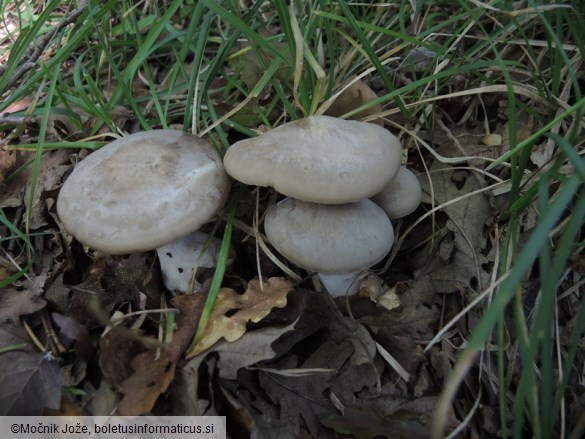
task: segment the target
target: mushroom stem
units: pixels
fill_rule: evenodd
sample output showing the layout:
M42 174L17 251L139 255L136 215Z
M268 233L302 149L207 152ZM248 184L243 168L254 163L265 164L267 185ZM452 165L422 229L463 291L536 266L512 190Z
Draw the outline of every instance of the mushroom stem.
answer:
M331 296L338 297L348 295L352 295L358 292L359 288L359 271L357 272L335 274L318 273L319 279Z
M158 258L159 258L164 285L170 291L177 294L183 294L190 290L190 285L193 275L193 270L202 269L214 269L216 266L221 244L221 240L199 231L196 231L157 249ZM192 292L200 292L202 284L195 279Z

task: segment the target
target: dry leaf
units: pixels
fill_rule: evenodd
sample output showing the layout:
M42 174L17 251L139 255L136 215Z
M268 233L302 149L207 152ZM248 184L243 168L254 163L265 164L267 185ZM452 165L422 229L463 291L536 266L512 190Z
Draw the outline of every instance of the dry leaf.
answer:
M147 253L137 253L126 257L112 257L95 259L83 282L72 286L63 285L62 279L58 278L55 285L47 291L47 299L53 303L62 314L70 315L83 324L93 320L95 316L88 308L87 304L95 298L99 299L99 306L105 314L109 314L124 303L130 303L136 308L140 308L140 298L143 290L149 299L151 307L157 306L160 289L155 285L151 285L152 273L152 256ZM74 272L80 269L78 261L74 259L70 270Z
M14 113L22 111L30 107L30 106L33 102L33 98L29 97L25 97L10 104L7 108L2 111L2 115L5 115Z
M271 64L273 60L276 56L273 52L262 47L257 46L247 51L242 55L240 61L241 69L241 79L250 91L257 85L260 79L265 73L267 66ZM268 41L270 45L274 47L285 59L275 72L275 77L280 81L284 81L293 64L292 57L287 46L288 45L273 39Z
M455 199L462 198L458 202L445 206L443 210L449 217L445 228L450 232L444 237L443 245L447 244L447 248L452 249L445 255L444 262L439 258L434 258L429 265L420 272L416 273L415 282L425 282L424 277L428 275L435 291L443 293L450 293L461 289L480 290L488 285L490 280L490 273L483 268L488 261L485 252L487 242L485 228L493 215L488 201L482 193L467 198L463 196L480 188L479 182L472 174L464 175L463 185L459 187L454 180L454 172L450 170L443 170L432 175L435 203L442 204ZM430 193L429 182L423 179L421 183L424 192ZM434 162L432 169L439 169L444 165Z
M516 130L516 137L513 145L516 145L529 137L535 130L533 117L529 114L524 112L517 113ZM502 142L499 154L504 154L510 150L511 142L509 130L509 122L501 127L498 132L502 137Z
M99 361L100 368L103 374L115 385L119 384L133 374L133 370L131 367L131 360L144 352L144 347L140 344L138 340L132 339L126 336L119 331L111 330L104 335L100 340L99 345L100 350Z
M52 313L51 315L52 319L58 328L61 342L68 347L75 344L75 353L77 354L78 358L87 363L91 360L95 353L96 349L90 340L88 328L78 322L72 317L62 315L58 313Z
M375 344L367 330L359 323L343 315L328 294L299 289L290 299L291 307L298 306L300 313L295 329L273 343L273 350L281 354L256 370L240 370L238 374L238 397L254 419L255 425L252 435L267 437L330 437L319 420L333 411L335 407L352 405L361 391L368 390L374 393L383 365L379 358L375 359ZM300 298L300 303L294 303L296 298Z
M0 292L0 323L8 321L16 322L20 316L31 314L40 310L45 307L46 303L42 298L29 290L18 291L15 288L9 287Z
M336 414L325 417L322 421L323 425L333 429L338 433L347 435L350 434L358 439L370 439L398 437L413 439L423 439L429 437L429 428L414 417L404 416L403 420L398 414L387 418L367 409L346 408L343 415Z
M10 171L16 162L16 153L13 151L4 150L0 150L0 182L2 182L7 173Z
M0 414L24 416L29 415L41 415L44 408L58 409L60 405L61 387L60 371L58 361L40 353L10 352L0 355L0 368L2 372L0 379Z
M12 286L6 288L0 291L0 324L7 322L17 322L20 316L34 313L44 308L46 304L45 300L41 297L42 293L42 288L46 279L46 275L42 275L33 278L32 282L27 280L22 283L25 289L19 290Z
M261 290L259 280L250 281L246 292L241 295L230 289L222 288L218 293L217 300L202 338L194 347L187 352L186 358L191 358L208 349L223 337L228 341L232 342L240 338L245 332L248 321L257 322L269 314L273 307L282 308L286 306L286 295L293 290L292 282L284 278L269 278ZM234 313L228 317L224 314Z
M434 333L436 321L440 316L440 310L436 307L430 307L423 305L414 305L411 301L421 301L421 296L418 296L418 292L413 293L409 291L406 295L402 295L403 301L408 303L405 307L403 303L402 308L389 311L379 307L373 309L373 305L367 302L357 303L352 308L352 312L357 320L373 331L375 340L413 377L417 375L420 365L424 360L423 350L417 340L430 338Z
M290 331L294 328L296 322L281 328L267 327L245 333L241 338L233 342L221 341L214 346L211 352L219 354L219 358L216 365L220 378L235 380L240 369L274 358L276 354L272 347L273 343L284 334ZM178 368L176 374L176 378L172 386L174 405L174 415L202 414L201 410L202 402L198 397L199 383L199 368L207 357L206 355L199 355L189 360L185 365Z
M324 114L335 117L339 117L349 112L378 98L375 92L361 80L357 80L342 92L334 101ZM382 112L381 104L377 104L353 115L348 119L360 120L366 117L378 114ZM383 122L379 120L372 121L382 126ZM349 78L350 81L354 79L355 75Z
M139 355L132 360L132 367L136 372L121 383L119 389L124 395L118 406L119 414L124 416L139 415L150 412L160 395L167 390L175 375L176 365L194 335L206 297L204 294L180 295L171 302L181 311L176 321L178 329L173 336L172 344L164 349L153 348Z
M99 384L99 388L95 388L89 380L84 383L83 389L85 393L81 398L81 402L88 413L94 416L109 416L117 409L118 395L116 391L107 379L102 379Z
M415 46L410 52L402 62L399 69L405 71L412 71L418 73L423 72L428 69L431 62L437 55L434 51L422 46Z
M42 415L44 408L58 409L60 405L62 383L58 361L48 354L46 355L35 350L29 345L29 337L22 327L17 323L5 323L0 325L0 346L4 348L9 346L25 344L23 349L0 354L0 411L0 415Z
M255 401L249 401L253 410L249 410L255 420L255 427L252 433L252 437L278 438L323 437L324 429L320 422L320 418L330 413L331 409L326 395L330 386L331 373L315 373L310 375L296 376L287 376L267 371L260 371L257 378L261 388L261 394L255 395ZM278 365L278 369L291 369L295 367L294 362L285 360ZM267 399L262 394L269 395Z
M379 277L372 274L370 274L360 283L359 297L369 298L373 302L389 310L399 307L401 303L399 297L396 293L396 287L388 288Z
M30 229L37 229L47 224L47 217L46 213L47 207L44 201L45 193L57 189L61 183L64 175L70 168L69 157L69 150L65 148L44 153L41 159L41 164L32 204L32 209L30 215ZM24 171L7 181L5 185L0 186L0 208L11 207L28 206L29 194L33 168L32 166L28 166ZM34 157L34 153L28 152L19 152L16 157L16 166L21 166Z
M246 333L239 339L234 342L227 342L223 341L214 346L213 352L219 353L219 359L217 365L220 377L228 379L236 379L238 370L244 367L250 366L259 362L274 358L276 354L272 347L272 343L274 342L284 334L294 329L295 322L282 328L272 327L267 327Z
M176 364L170 357L166 351L162 351L158 357L156 349L152 349L139 355L132 360L132 366L137 372L120 384L119 390L125 395L118 405L118 413L123 416L136 416L150 412L154 406L161 393L165 392L173 379Z

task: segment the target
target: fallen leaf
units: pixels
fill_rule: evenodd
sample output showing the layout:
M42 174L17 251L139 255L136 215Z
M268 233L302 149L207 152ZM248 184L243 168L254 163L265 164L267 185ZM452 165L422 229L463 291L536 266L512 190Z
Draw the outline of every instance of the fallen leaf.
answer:
M238 376L238 396L254 420L255 426L252 435L267 437L330 437L320 420L338 407L351 406L359 393L365 390L375 392L381 372L384 368L380 358L376 358L376 348L371 336L362 324L343 315L327 293L319 293L299 288L291 299L291 305L298 307L300 314L294 330L281 337L272 344L273 351L281 353L276 359L269 360L257 369L240 369ZM295 303L294 297L300 297L300 303Z
M404 428L397 428L398 426L376 413L369 410L363 410L351 408L346 408L344 414L332 414L325 417L322 420L323 425L334 430L339 434L350 435L358 439L370 439L396 437L420 438L427 437L428 433L424 436L407 434Z
M414 385L413 393L415 397L420 397L424 395L429 394L432 388L432 382L433 380L429 369L427 365L423 365L420 369L416 378L416 381Z
M153 348L137 356L131 361L131 365L135 372L119 385L119 390L124 396L118 406L119 414L125 416L139 415L150 412L161 394L167 390L175 375L175 368L183 353L187 348L195 333L206 298L205 294L200 293L196 294L178 296L171 302L181 311L176 320L177 330L173 335L173 340L170 345L160 348Z
M101 337L99 344L99 362L102 373L110 380L112 384L117 385L125 380L135 372L131 365L131 360L145 351L144 347L137 340L129 338L119 331L113 330Z
M390 288L386 285L385 286L380 278L370 273L360 284L359 297L369 298L372 302L376 303L382 307L389 310L400 307L400 299L396 292L396 287Z
M30 229L35 230L47 224L47 207L44 199L46 192L56 190L61 184L64 175L71 167L69 160L69 152L66 148L47 152L43 154L36 185L32 204L29 204L33 166L28 166L20 173L13 178L7 180L5 185L0 186L0 207L12 207L27 206L31 205L32 209L29 215L30 220L29 225ZM26 152L19 152L16 157L16 166L21 166L34 157L34 153Z
M209 352L219 356L216 365L220 378L235 380L239 370L273 358L277 355L271 345L285 333L293 330L295 322L284 327L279 328L273 327L267 327L245 333L241 338L233 342L221 341L214 346ZM189 360L186 364L179 367L176 372L176 378L172 385L171 391L173 395L175 415L201 413L201 406L208 404L208 400L202 404L198 396L200 374L199 369L201 365L207 357L206 355L198 355Z
M0 410L0 415L42 415L45 408L58 409L60 405L61 395L61 379L58 361L50 356L34 351L29 344L29 339L25 331L19 324L11 323L5 323L0 326L0 347L4 348L16 345L25 345L22 350L11 351L0 354Z
M370 391L374 392L377 387L380 376L385 367L381 357L377 356L368 363L356 364L351 363L336 367L338 374L332 374L331 378L330 391L337 399L340 404L344 407L353 405L357 395L364 391ZM322 368L328 363L320 363ZM329 347L323 344L324 349Z
M30 107L33 102L33 98L29 97L25 97L16 101L11 104L5 109L2 111L2 115L10 114L22 111Z
M98 389L94 388L90 380L86 380L83 387L84 393L81 397L81 402L88 413L94 416L109 416L114 413L117 405L118 398L118 394L108 379L105 378L100 381Z
M208 349L222 338L232 342L242 337L245 332L248 321L257 322L269 314L273 307L282 308L286 306L286 295L293 290L292 282L284 278L269 278L261 288L258 280L251 280L245 293L240 295L232 289L222 288L218 293L218 297L206 328L200 341L193 347L188 350L186 354L187 359L191 358ZM226 313L230 314L229 318Z
M139 355L133 359L131 365L136 372L131 376L120 384L119 391L125 395L118 405L118 413L122 416L136 416L150 412L161 394L166 391L174 377L176 364L167 352L163 350L158 354L156 349L152 349Z
M213 351L219 354L217 366L219 370L219 377L229 379L236 379L238 370L242 368L257 364L262 361L274 358L276 354L272 347L272 343L286 333L293 330L295 323L282 327L267 327L252 331L245 334L239 339L234 342L229 342L223 341L214 346Z
M357 365L371 362L375 355L376 351L375 343L371 336L364 326L356 320L345 317L339 310L331 298L327 293L317 293L306 290L300 290L305 295L307 302L305 306L305 311L300 320L296 328L301 330L306 326L313 326L315 330L327 328L333 340L337 342L349 342L353 348L353 352L350 359L351 363Z
M358 79L346 88L332 103L324 114L335 117L340 117L349 112L373 101L378 98L375 92L366 84L362 81ZM382 105L376 104L349 117L349 119L357 120L361 120L369 116L374 116L382 112ZM382 126L384 122L379 119L375 119L371 121ZM349 83L356 78L355 74L349 78Z
M399 69L403 71L412 71L418 73L425 71L429 66L431 62L437 55L434 51L425 47L421 46L416 46L411 50L403 60L400 65Z
M531 136L536 130L534 118L531 114L522 111L516 114L516 121L515 125L516 131L516 135L515 139L511 139L509 129L510 123L508 122L501 126L497 132L502 136L502 143L498 155L503 154L509 151L511 145L516 145ZM531 159L537 164L538 160L535 160L535 155L531 153ZM538 147L532 150L534 151L538 150Z
M366 302L352 307L352 312L357 320L373 332L375 340L412 376L416 376L424 357L421 347L416 340L431 338L437 320L440 316L440 311L437 307L430 308L420 304L416 305L410 304L399 309L394 309L390 311L380 308L372 309L372 305Z
M85 362L88 363L95 352L95 347L92 345L87 328L79 323L74 318L62 315L58 313L52 313L51 317L59 329L60 337L61 342L68 347L73 344L75 344L75 351L78 357Z
M88 307L88 303L97 298L101 309L107 315L124 303L130 303L135 308L140 309L140 302L141 292L145 293L150 300L150 306L157 306L162 289L159 285L151 285L152 274L152 256L148 253L138 253L125 257L109 257L95 258L88 273L86 267L83 267L83 262L79 263L79 258L73 258L71 271L77 272L83 270L85 275L83 281L77 284L69 286L63 284L63 278L58 277L54 285L48 289L46 296L57 308L63 314L70 315L83 325L95 321L95 316Z
M267 403L258 397L251 405L255 409L251 410L256 426L252 433L261 434L265 437L295 437L323 437L324 429L319 419L331 412L331 407L327 395L331 379L331 373L315 373L311 375L297 376L287 376L278 374L278 369L273 372L263 370L259 372L258 377L259 383L262 389L269 398L270 405L275 404L276 413L272 414ZM292 364L281 363L280 367L292 368ZM300 433L308 430L309 435L305 436Z
M445 157L461 157L462 155L470 157L469 163L481 168L486 166L490 163L482 158L486 158L495 159L501 154L502 146L505 142L503 135L501 145L488 145L485 140L494 141L496 137L486 138L486 131L482 124L466 124L461 126L451 124L446 121L441 125L441 129L422 130L420 134L423 139L429 141L438 146L438 152ZM499 131L493 134L502 135Z
M240 59L241 79L250 91L255 87L260 79L265 73L266 69L272 62L276 55L271 51L263 47L257 46L253 47L249 46L249 50L244 52ZM275 72L275 77L280 81L284 81L293 64L292 57L287 45L274 39L267 41L284 59L284 60Z
M14 151L4 150L0 150L0 184L4 179L5 175L12 169L16 162L16 155Z
M414 275L416 279L411 288L416 287L415 283L425 281L424 278L428 276L428 281L433 287L434 291L441 293L450 293L463 289L475 291L481 290L489 284L491 274L483 268L489 261L485 253L487 243L485 227L491 219L492 214L490 205L482 193L468 197L463 197L460 201L444 206L443 210L449 218L446 224L447 233L444 237L442 245L452 240L452 251L446 252L443 258L432 258L432 262ZM442 171L433 173L432 180L434 191L435 203L442 204L461 197L480 188L480 182L471 174L463 174L463 182L458 180L454 181L455 175L454 171L445 168L435 161L431 169ZM425 192L430 193L428 180L424 179L420 182Z
M423 439L428 438L430 433L431 411L421 414L405 409L398 410L389 416L382 416L368 409L346 408L344 414L335 414L325 417L322 421L325 426L335 429L336 432L344 434L350 434L359 439L373 439L381 437L390 438L396 437L414 439L418 438Z
M21 416L42 414L45 408L57 409L60 405L61 390L60 371L57 360L51 359L40 353L11 352L0 355L0 368L2 372L0 379L0 415L17 415Z
M34 287L21 290L11 286L0 291L0 323L9 322L17 322L20 316L32 314L44 308L46 304L45 300L40 295L41 291L37 291ZM31 286L31 282L25 281L23 284Z

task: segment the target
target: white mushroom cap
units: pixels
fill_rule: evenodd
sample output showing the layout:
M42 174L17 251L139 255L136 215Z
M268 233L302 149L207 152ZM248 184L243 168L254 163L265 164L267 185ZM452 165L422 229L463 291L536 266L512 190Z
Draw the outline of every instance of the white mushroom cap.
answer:
M245 184L274 187L278 192L301 200L329 204L338 204L358 201L372 196L381 190L398 171L400 165L402 148L397 138L387 130L374 124L323 116L312 116L282 125L257 137L240 141L231 146L224 157L224 166L229 175Z
M329 274L336 274L360 271L377 263L390 251L394 238L393 228L390 221L382 209L368 199L353 203L334 205L324 205L288 198L271 207L265 217L265 231L269 240L276 249L288 259L299 266L312 271Z
M396 219L404 217L416 210L421 203L422 195L422 191L420 183L416 176L409 170L403 166L395 177L385 186L383 190L371 198L371 199L384 210L390 219Z
M193 268L216 268L221 245L221 240L199 231L195 231L177 240L158 248L157 252L161 268L164 285L170 292L184 293L188 291L192 275ZM193 292L198 292L201 288L201 284L195 280Z
M176 130L154 130L135 134L116 140L90 155L77 165L61 189L57 204L58 214L66 230L87 246L111 254L124 254L150 250L161 246L193 231L212 219L223 205L229 193L229 180L223 169L221 157L208 142L198 137Z

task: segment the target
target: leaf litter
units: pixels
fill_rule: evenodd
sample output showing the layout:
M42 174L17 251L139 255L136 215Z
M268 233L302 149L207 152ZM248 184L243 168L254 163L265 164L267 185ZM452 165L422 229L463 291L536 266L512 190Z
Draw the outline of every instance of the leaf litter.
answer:
M57 358L50 351L44 352L39 352L31 341L23 325L20 324L20 319L40 311L45 308L45 301L40 296L42 292L34 281L27 281L19 287L0 290L0 358L0 413L7 415L32 415L42 413L43 408L59 409L61 398L61 382L60 369Z
M407 234L391 266L362 286L363 297L333 299L312 289L310 282L292 285L266 257L259 261L266 275L263 291L244 257L239 260L224 282L233 288L222 288L210 324L198 345L190 348L205 294L175 297L167 306L156 261L150 253L111 258L89 252L62 231L53 205L61 182L72 167L72 158L66 148L44 153L31 211L27 213L31 167L13 176L10 172L32 158L32 153L0 151L0 204L14 225L29 217L31 231L48 233L37 241L34 269L28 273L29 279L0 291L0 414L83 413L95 415L156 413L165 414L227 414L240 431L252 437L338 437L344 434L366 439L381 437L428 437L431 416L444 383L480 309L474 309L425 354L422 350L439 329L489 284L496 251L491 243L505 193L485 192L484 166L510 148L508 123L492 123L491 130L471 116L478 102L452 99L449 114L462 109L463 116L456 122L438 115L435 120L439 129L419 131L420 140L431 143L438 155L414 157L409 147L409 161L418 171L426 196L423 207L398 225L401 233L419 216L437 206L432 215ZM375 99L376 82L354 78L329 109L331 114L342 115ZM3 256L0 281L17 272L26 260L24 247L9 249L12 260ZM448 413L447 428L456 429L470 409L473 398L462 396ZM257 62L243 69L240 77L250 90L265 72L255 57L246 57ZM482 404L480 425L496 435L493 405ZM426 54L413 68L397 67L397 79L409 82L408 70L420 71L435 54ZM549 146L544 143L529 158L540 168L551 158ZM245 233L236 233L233 241L243 255L256 254ZM118 106L114 123L120 126L135 122L130 111ZM518 142L535 131L534 121L523 116ZM489 389L491 383L467 377L467 392L475 394L480 386ZM474 156L463 170L443 159L463 156ZM506 100L486 98L487 111L495 114ZM354 116L375 119L382 107L375 106ZM582 398L569 401L571 415L583 412ZM285 77L293 64L288 57L276 75ZM77 398L61 391L63 385L78 391ZM255 114L248 121L251 128L260 124ZM257 101L268 98L273 91L267 88ZM242 222L252 224L249 214L242 213ZM172 327L168 328L170 312L175 312ZM83 116L89 130L94 119ZM505 178L507 169L499 169L497 176ZM267 52L261 55L268 62L273 55Z
M114 258L90 253L65 235L45 248L53 257L43 258L46 275L35 290L12 291L18 303L11 303L5 312L13 316L18 309L32 313L52 310L52 324L64 349L35 354L39 362L28 362L39 376L53 370L51 395L32 403L24 385L13 407L28 403L37 414L46 409L79 410L92 414L116 413L130 415L148 413L197 414L233 413L236 421L251 434L269 437L331 437L337 433L367 438L387 435L386 425L413 437L424 437L439 389L430 377L453 361L453 356L446 357L447 364L424 358L421 341L430 339L441 316L438 293L463 293L486 281L486 273L477 270L486 262L485 229L491 213L488 203L478 196L444 208L438 219L442 238L435 242L417 239L406 242L405 248L419 248L381 278L372 276L361 286L364 297L333 301L328 295L296 286L286 279L275 277L263 280L263 289L257 279L250 278L242 292L237 288L222 288L204 336L196 346L189 347L197 326L204 295L180 296L158 312L138 319L135 313L160 308L164 294L157 263L149 253ZM453 171L438 163L431 164L434 202L439 204L477 189L480 183L468 175L462 185L454 182ZM71 165L68 154L44 156L40 180L44 182L35 194L36 200L52 199ZM54 228L62 230L54 211L54 203L36 203L34 229ZM25 204L26 195L15 183L3 190L10 208ZM355 106L362 105L365 84L359 81L345 93ZM67 384L81 389L81 397L60 396L60 370ZM106 326L97 343L88 345L88 335ZM235 246L251 246L240 231L234 239ZM165 313L178 311L170 334ZM268 272L278 272L269 261L261 262ZM36 325L35 333L43 334L43 325ZM31 381L28 386L39 386L46 383ZM456 425L454 413L451 428Z
M219 289L217 300L207 325L200 341L186 352L186 359L196 356L211 347L222 338L230 342L234 342L244 335L248 321L257 322L269 314L273 307L283 308L286 304L286 296L292 289L292 283L284 278L272 278L262 284L257 280L251 280L245 293L241 295L230 289ZM230 315L226 316L229 311Z

